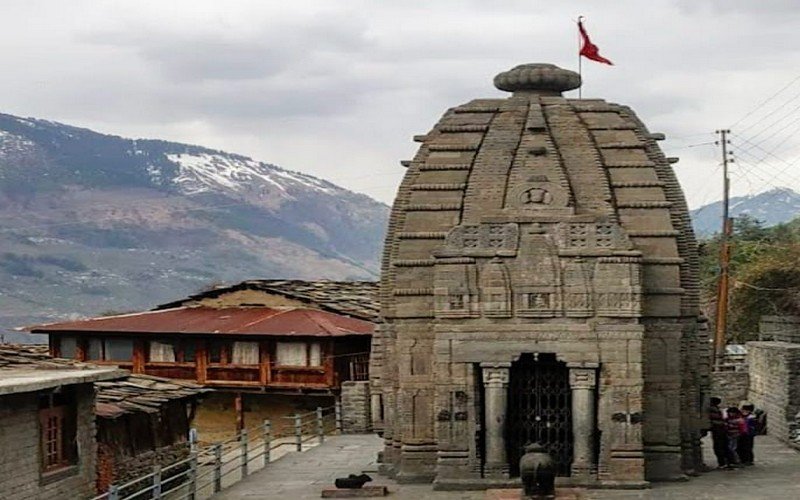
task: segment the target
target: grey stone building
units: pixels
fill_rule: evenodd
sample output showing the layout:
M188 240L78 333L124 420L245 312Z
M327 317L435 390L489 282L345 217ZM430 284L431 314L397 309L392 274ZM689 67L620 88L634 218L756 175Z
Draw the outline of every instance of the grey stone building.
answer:
M521 65L494 78L495 87L512 93L508 98L478 99L448 110L429 133L414 138L423 145L408 166L393 207L383 256L380 333L373 340L372 368L373 414L386 442L382 468L402 482L434 481L437 488L477 488L518 482L517 462L526 442L542 442L559 463L559 482L575 485L641 487L649 480L675 480L699 468L704 389L708 383L708 347L706 331L698 325L697 249L684 198L670 164L656 143L663 135L650 133L630 108L596 99L566 99L560 93L580 86L580 75L549 64Z
M95 419L95 382L123 377L128 373L113 367L102 367L69 363L59 360L41 360L27 357L0 347L0 496L3 500L89 498L95 494L97 451Z

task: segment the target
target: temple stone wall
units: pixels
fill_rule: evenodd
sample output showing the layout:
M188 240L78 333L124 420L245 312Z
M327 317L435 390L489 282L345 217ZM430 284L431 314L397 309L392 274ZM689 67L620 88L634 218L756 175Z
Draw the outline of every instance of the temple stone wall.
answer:
M348 381L342 383L341 391L342 433L368 433L372 431L371 401L370 392L370 383L367 381Z
M375 420L385 439L382 470L402 481L434 481L438 488L469 488L516 484L511 458L531 435L539 433L546 419L571 414L571 421L553 420L564 431L546 445L560 457L561 481L576 485L644 487L647 480L679 480L701 467L700 438L709 378L708 334L698 308L698 255L685 201L670 164L656 143L664 136L650 133L629 108L597 99L566 99L560 93L580 86L578 74L549 65L521 65L494 78L496 87L513 93L509 98L480 99L449 109L429 133L413 138L421 144L401 184L392 211L383 257L380 298L383 323L373 342L371 374L372 408L382 408L382 418ZM549 390L542 384L557 371L568 375L549 404L538 395L523 403L531 407L508 409L514 376L524 365L534 373L541 354L552 371L525 380L530 395ZM520 411L540 412L534 422L514 420Z

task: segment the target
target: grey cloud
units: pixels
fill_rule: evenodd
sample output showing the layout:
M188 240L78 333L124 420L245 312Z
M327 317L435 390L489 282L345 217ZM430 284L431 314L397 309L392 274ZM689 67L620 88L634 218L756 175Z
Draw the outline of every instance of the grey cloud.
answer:
M281 73L290 67L302 69L305 64L313 72L313 59L320 54L331 53L353 54L363 49L367 42L365 38L366 25L355 16L329 15L274 25L264 21L256 31L245 32L212 30L201 27L194 33L173 33L166 27L135 27L125 32L98 31L81 35L80 40L93 44L114 46L134 51L148 63L154 65L169 81L186 82L202 80L234 80L267 78Z

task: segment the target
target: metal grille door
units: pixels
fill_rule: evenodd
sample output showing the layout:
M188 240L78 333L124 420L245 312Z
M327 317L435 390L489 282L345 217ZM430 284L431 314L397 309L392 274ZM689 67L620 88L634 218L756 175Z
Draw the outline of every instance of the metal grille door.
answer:
M519 460L527 444L537 442L542 443L558 464L558 476L569 476L572 458L571 397L569 382L569 373L565 364L557 361L554 354L523 354L519 360L512 365L510 375L506 435L507 451L511 476L519 476Z

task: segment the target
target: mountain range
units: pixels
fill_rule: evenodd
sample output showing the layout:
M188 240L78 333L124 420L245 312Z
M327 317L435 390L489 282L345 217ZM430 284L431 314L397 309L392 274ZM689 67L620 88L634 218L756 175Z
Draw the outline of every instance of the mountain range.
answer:
M746 215L758 220L766 227L789 221L800 215L800 194L788 188L775 188L758 194L731 198L729 215L734 218ZM710 236L720 231L723 206L721 200L703 206L690 212L696 234L701 238Z
M78 316L137 310L182 297L216 283L258 278L343 279L375 279L378 273L378 262L389 210L386 205L323 180L243 156L192 145L156 140L128 139L50 121L0 114L0 332L13 341L11 327Z
M45 120L0 114L0 334L6 340L30 339L11 330L17 326L106 313L139 310L178 299L217 284L257 278L343 279L376 279L389 206L326 181L237 154L163 140L128 139ZM800 215L800 194L784 188L730 200L732 217L747 214L771 226ZM722 203L716 202L691 211L696 233L704 238L719 230Z

